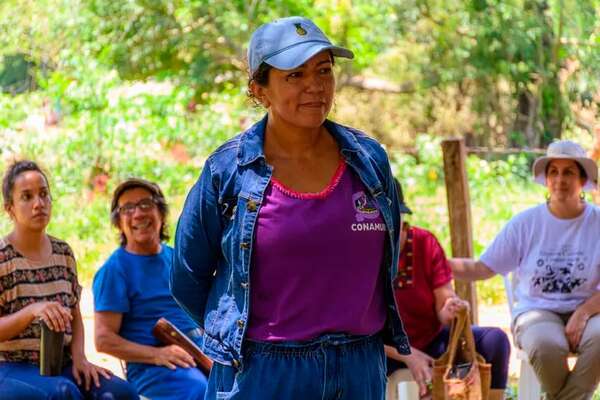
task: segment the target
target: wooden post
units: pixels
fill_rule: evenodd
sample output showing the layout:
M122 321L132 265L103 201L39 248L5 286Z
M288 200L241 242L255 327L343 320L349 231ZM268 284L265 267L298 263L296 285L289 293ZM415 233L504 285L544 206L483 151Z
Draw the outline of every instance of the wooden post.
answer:
M442 146L448 210L450 228L452 253L453 257L460 257L473 258L472 232L472 223L469 192L466 170L466 150L463 138L452 138L442 141ZM455 289L458 295L470 303L472 320L475 325L478 321L477 297L475 284L456 280Z

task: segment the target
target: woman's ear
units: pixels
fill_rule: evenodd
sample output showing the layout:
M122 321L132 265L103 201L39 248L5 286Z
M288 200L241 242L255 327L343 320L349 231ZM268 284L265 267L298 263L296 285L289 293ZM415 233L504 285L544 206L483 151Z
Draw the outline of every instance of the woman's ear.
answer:
M250 89L254 98L258 100L265 108L269 108L270 104L270 102L266 93L266 87L262 86L256 82L254 80L250 85Z
M5 211L8 215L11 220L14 220L13 205L8 203L5 203L4 205L4 209Z

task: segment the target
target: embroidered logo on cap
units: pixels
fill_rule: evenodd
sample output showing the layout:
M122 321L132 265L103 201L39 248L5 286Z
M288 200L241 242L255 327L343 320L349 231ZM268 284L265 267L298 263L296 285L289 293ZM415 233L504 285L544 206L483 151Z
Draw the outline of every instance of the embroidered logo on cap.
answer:
M302 27L300 23L296 23L294 24L296 28L296 33L301 36L303 36L307 34L307 31Z

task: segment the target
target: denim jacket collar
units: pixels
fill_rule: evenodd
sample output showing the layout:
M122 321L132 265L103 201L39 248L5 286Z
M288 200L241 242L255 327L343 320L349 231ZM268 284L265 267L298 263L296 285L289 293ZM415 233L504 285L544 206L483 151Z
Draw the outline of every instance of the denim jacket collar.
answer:
M268 116L267 114L262 119L251 127L240 137L239 148L237 159L240 166L244 166L252 163L259 159L265 159L263 144ZM345 130L342 126L336 124L329 120L325 120L324 125L328 131L335 139L340 147L340 151L342 155L347 156L351 153L358 153L360 148L359 144L356 138Z

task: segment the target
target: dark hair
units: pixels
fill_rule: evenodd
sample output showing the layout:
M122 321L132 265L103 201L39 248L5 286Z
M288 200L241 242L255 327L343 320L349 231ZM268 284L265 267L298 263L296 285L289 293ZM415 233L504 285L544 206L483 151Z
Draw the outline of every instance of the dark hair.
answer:
M129 178L118 185L113 194L111 205L111 212L110 216L112 225L119 229L119 205L118 203L119 199L126 191L137 188L141 188L147 190L151 195L158 208L163 220L160 230L160 240L165 241L169 239L168 229L166 221L168 213L168 206L164 195L158 185L152 182L139 178ZM120 244L124 247L127 243L127 238L121 230L120 232Z
M579 171L580 177L581 177L587 180L588 178L588 176L585 170L581 164L575 160L573 160L575 163ZM554 161L551 159L546 165L544 173L546 177L548 172L548 171L552 161Z
M269 82L269 76L270 72L274 67L270 65L265 62L262 62L252 76L248 79L247 90L247 95L256 106L260 106L261 102L255 96L251 89L252 83L256 83L261 86L267 86ZM330 50L329 53L332 65L335 65L335 59L332 52Z
M2 183L2 193L5 207L12 204L12 194L17 177L24 172L35 171L41 174L49 188L49 182L45 173L34 161L28 160L17 160L10 164L4 175Z
M261 104L252 91L251 88L252 82L264 87L268 85L269 79L269 73L273 67L263 61L253 75L249 78L247 86L247 96L256 106L260 106Z

